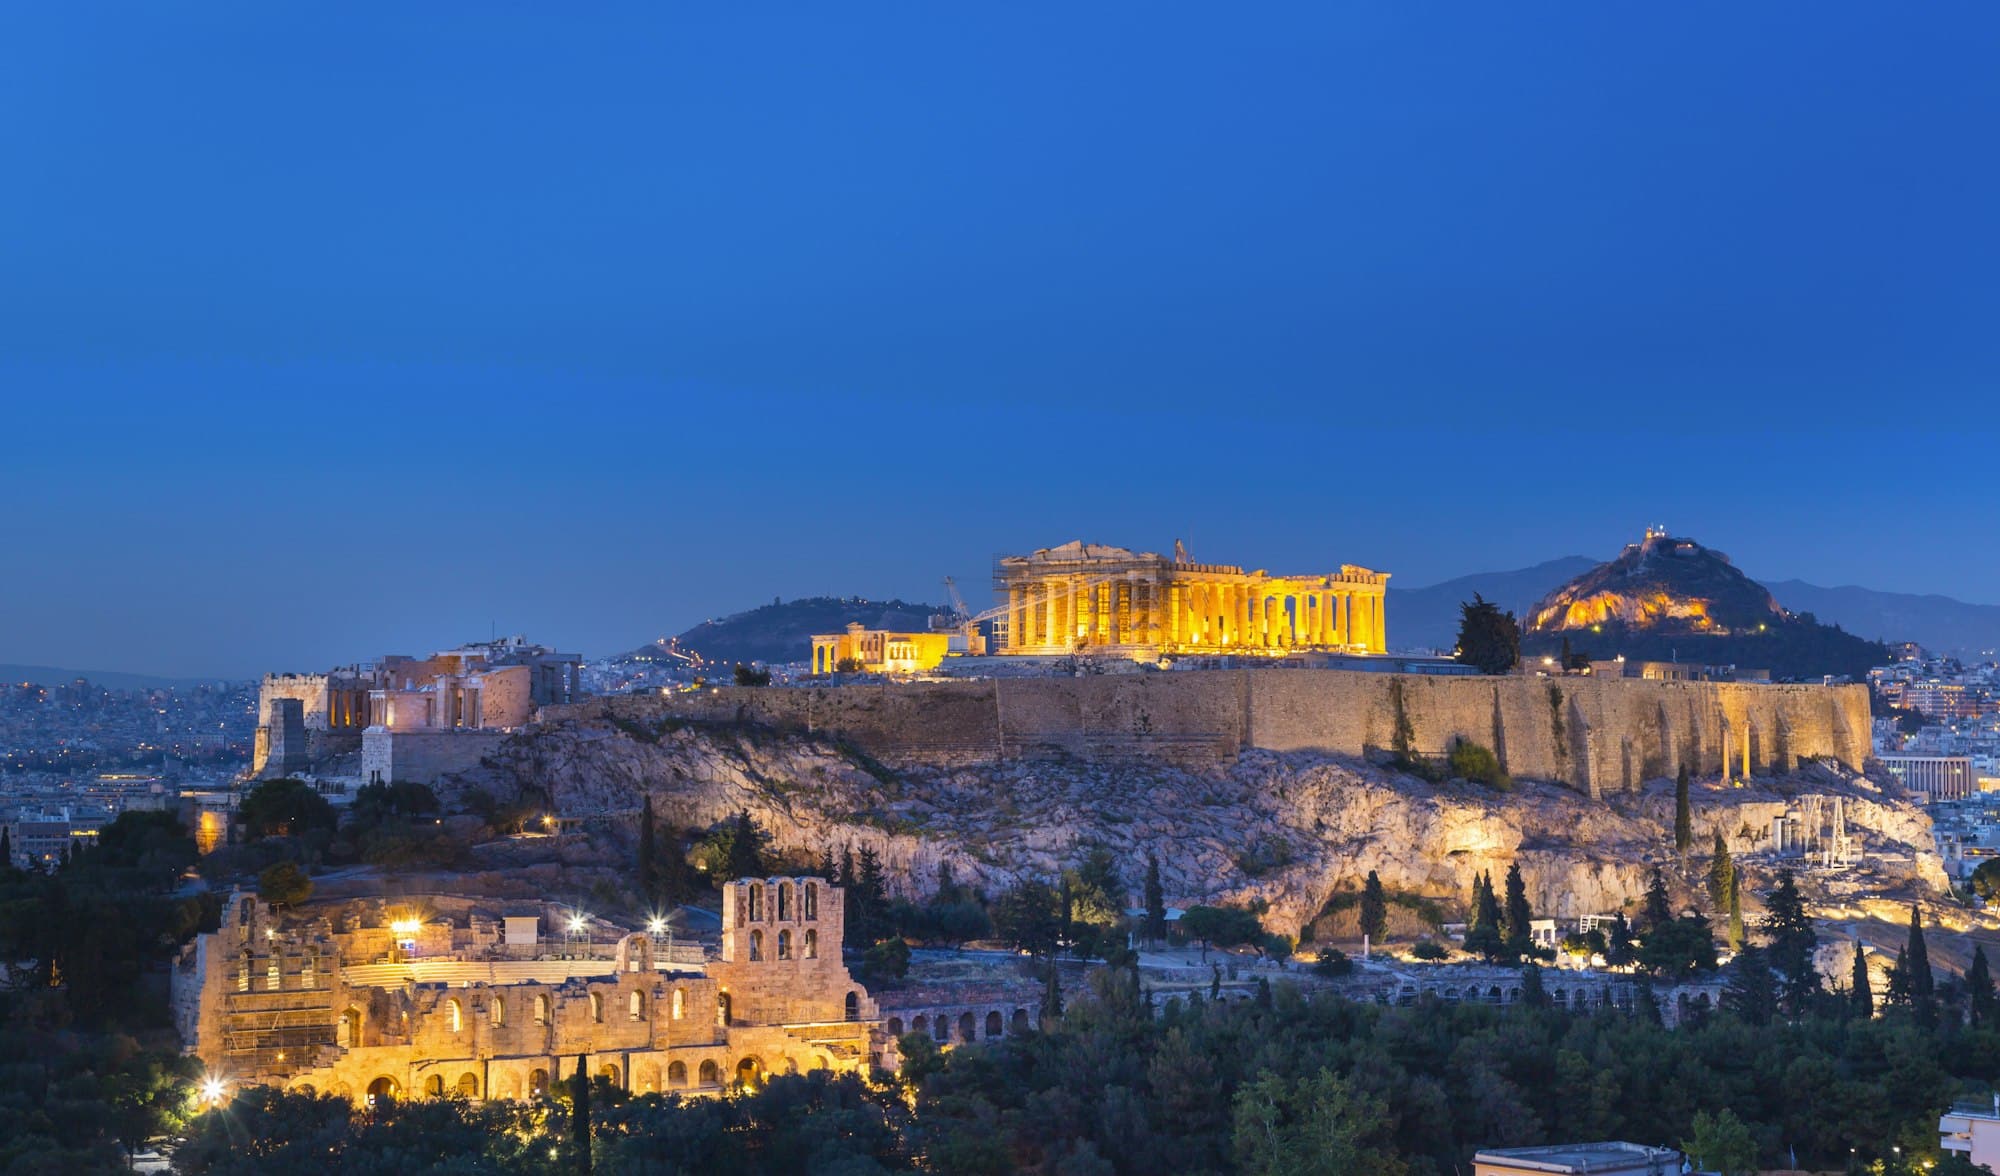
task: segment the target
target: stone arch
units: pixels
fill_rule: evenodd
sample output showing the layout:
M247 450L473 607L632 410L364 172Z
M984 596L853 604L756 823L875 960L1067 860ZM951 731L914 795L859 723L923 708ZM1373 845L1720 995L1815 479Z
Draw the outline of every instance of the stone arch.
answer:
M930 1032L930 1020L928 1016L919 1014L914 1020L912 1024L912 1031L928 1035Z
M832 1059L828 1054L821 1052L815 1052L811 1060L811 1070L816 1071L830 1071L832 1067Z
M686 1006L686 989L677 987L673 991L671 997L671 1017L675 1020L683 1019Z
M818 941L817 930L809 927L804 934L804 943L803 958L810 959L818 959Z
M985 1020L985 1037L990 1038L997 1038L1003 1036L1003 1018L999 1010L994 1010L987 1013Z
M628 992L628 1016L630 1021L643 1021L646 1015L645 1004L645 993L639 989L635 988Z
M504 1026L506 1022L506 1005L503 997L496 995L492 998L489 1012L490 1022L493 1026Z
M793 946L792 933L789 929L782 929L778 932L777 943L777 960L788 960L792 958L792 950Z
M780 883L777 889L777 918L781 921L790 920L793 916L793 886L789 881Z
M849 991L845 996L843 1005L844 1019L848 1021L858 1020L860 1007L858 991Z
M1029 1015L1025 1008L1015 1008L1011 1017L1011 1030L1016 1033L1027 1032L1031 1027Z
M1502 1003L1502 991L1499 985L1494 985L1489 990L1487 996L1490 1002L1496 1004Z
M456 1091L459 1096L470 1100L479 1098L479 1079L473 1072L465 1072L460 1075L456 1084Z
M717 1003L717 1010L718 1024L725 1027L730 1024L732 1013L732 1004L730 994L724 991L718 992Z
M933 1022L933 1027L935 1040L941 1043L945 1043L951 1040L951 1018L947 1013L938 1015Z
M667 1074L668 1085L673 1088L685 1088L688 1083L687 1067L685 1062L679 1061L674 1061L669 1063Z
M755 1089L763 1084L765 1077L765 1068L760 1058L753 1055L746 1055L736 1064L735 1077L738 1086L744 1089Z
M538 1025L549 1025L552 1020L552 1003L549 996L545 993L535 995L532 1003L534 1023Z
M588 997L590 1018L593 1023L602 1023L604 1018L603 1009L603 999L601 993L592 990Z
M371 1081L366 1091L367 1103L371 1107L394 1101L400 1096L400 1084L392 1077L383 1074Z
M890 1038L899 1038L904 1033L904 1023L900 1017L892 1017L887 1020L885 1029Z
M549 1091L549 1073L546 1069L536 1068L530 1071L528 1079L528 1093L531 1098L545 1097Z
M794 1057L786 1056L783 1063L784 1073L789 1076L794 1076L799 1073L799 1069L797 1061Z
M720 1066L712 1059L701 1061L698 1073L700 1085L704 1087L712 1087L720 1084Z
M1521 987L1513 987L1508 990L1507 999L1508 1003L1518 1003L1522 998L1523 993Z
M316 1095L316 1090L313 1084L309 1082L299 1082L290 1088L295 1093L310 1097Z
M455 998L448 998L445 1003L448 1026L450 1031L454 1033L461 1032L463 1027L462 1007L460 1001Z
M959 1016L957 1030L960 1042L970 1042L977 1039L975 1015L968 1010Z
M598 1077L605 1079L614 1087L619 1087L621 1072L617 1064L605 1063L599 1070Z
M341 1014L336 1031L336 1044L343 1048L356 1048L361 1046L364 1018L362 1010L357 1006L350 1006Z
M815 920L818 916L819 883L809 880L804 887L802 917L807 920Z
M764 933L762 929L753 929L750 934L749 945L749 961L758 962L764 958Z
M752 882L749 887L748 920L754 922L762 921L764 917L763 909L764 905L764 885L760 882Z
M424 1092L427 1098L442 1098L445 1093L445 1081L442 1074L431 1074L424 1082Z

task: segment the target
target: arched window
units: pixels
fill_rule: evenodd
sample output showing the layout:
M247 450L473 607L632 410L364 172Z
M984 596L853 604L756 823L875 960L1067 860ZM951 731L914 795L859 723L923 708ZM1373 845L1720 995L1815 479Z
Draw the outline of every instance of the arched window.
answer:
M672 992L671 1003L671 1015L673 1020L682 1020L685 1014L686 994L684 989L677 988Z
M308 990L313 989L316 985L316 952L308 952L304 957L301 970L301 988Z
M788 929L779 930L777 942L777 959L782 960L792 959L792 932Z
M985 1036L989 1038L996 1038L1003 1036L1003 1023L1002 1014L997 1010L987 1013L985 1028Z
M698 1075L700 1084L705 1087L720 1085L720 1071L716 1062L711 1059L703 1061L700 1065Z
M667 1081L670 1087L683 1088L687 1085L687 1068L685 1062L675 1061L669 1064Z
M603 1002L601 994L592 991L589 995L589 1006L591 1020L595 1023L603 1023Z
M804 934L804 949L803 956L807 959L818 959L817 944L817 930L809 927Z
M718 1024L722 1026L728 1026L731 1019L731 1000L728 992L718 992L717 1015Z
M470 1072L461 1073L456 1085L457 1093L468 1100L477 1098L479 1090L479 1081L476 1075Z
M781 921L792 919L792 885L788 881L779 884L777 896L777 918Z
M538 1025L548 1025L551 1019L551 1005L550 998L545 994L539 994L534 999L533 1008L534 1022Z
M960 1016L958 1024L959 1039L963 1042L971 1042L977 1038L975 1016L969 1011ZM850 994L850 1001L854 995ZM850 1016L850 1020L855 1018Z
M445 1094L444 1077L440 1074L433 1074L426 1079L424 1085L424 1092L427 1097L440 1098Z
M237 990L243 992L250 991L252 960L249 953L245 952L241 958L238 975Z
M363 1014L359 1008L350 1007L342 1015L337 1027L337 1037L336 1044L344 1048L355 1048L361 1046Z
M818 888L818 882L806 882L804 889L803 918L807 920L817 919Z
M282 987L282 981L280 960L277 956L271 957L266 969L266 991L280 991Z
M751 931L749 954L750 961L761 961L763 957L763 933L761 929Z
M504 1026L506 1022L505 1003L503 998L495 996L492 1001L490 1008L490 1023L495 1026Z
M453 1033L461 1032L462 1027L462 1014L460 1002L455 998L449 998L446 1002L446 1011L449 1029Z
M763 910L764 888L761 883L751 883L749 890L749 920L754 922L763 920Z
M894 1038L902 1036L904 1029L902 1018L897 1017L890 1017L887 1022L885 1028L889 1037Z
M529 1077L529 1097L541 1097L547 1095L549 1088L549 1075L547 1070L537 1068L531 1071Z
M644 993L635 989L629 992L628 1000L629 1018L633 1021L641 1021L645 1019L645 1000Z
M846 1020L852 1021L858 1019L859 1013L859 1000L857 992L850 991L846 996L844 1002L844 1015ZM939 1023L942 1024L942 1017Z

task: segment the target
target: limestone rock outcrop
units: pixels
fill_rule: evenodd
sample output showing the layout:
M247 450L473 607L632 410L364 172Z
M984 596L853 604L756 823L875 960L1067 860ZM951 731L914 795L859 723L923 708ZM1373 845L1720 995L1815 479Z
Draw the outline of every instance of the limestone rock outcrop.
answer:
M1336 891L1354 889L1371 869L1393 890L1433 897L1455 912L1479 871L1501 875L1518 860L1537 912L1563 917L1634 909L1657 862L1687 894L1718 827L1749 877L1746 908L1781 860L1769 851L1770 826L1805 794L1841 797L1862 864L1841 875L1804 871L1807 894L1834 900L1843 888L1918 895L1946 885L1922 810L1836 768L1815 766L1783 779L1737 788L1695 784L1696 860L1678 862L1672 848L1673 788L1666 779L1598 801L1557 785L1523 782L1506 792L1463 782L1429 784L1362 759L1303 752L1246 752L1225 766L1203 767L1067 758L968 766L883 765L846 744L747 724L671 722L643 725L606 717L566 717L527 728L451 788L484 790L502 801L536 798L565 815L635 820L648 795L660 822L705 827L745 810L772 832L776 848L816 857L826 849L873 847L895 886L913 894L925 892L947 860L959 879L997 890L1025 877L1048 877L1096 842L1118 854L1135 893L1146 853L1158 854L1169 903L1266 901L1272 926L1296 932Z

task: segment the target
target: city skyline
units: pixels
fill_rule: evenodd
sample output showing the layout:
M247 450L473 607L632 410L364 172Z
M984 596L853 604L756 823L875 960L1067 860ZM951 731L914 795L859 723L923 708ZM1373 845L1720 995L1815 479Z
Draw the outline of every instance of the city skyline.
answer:
M515 632L596 654L777 598L824 594L935 600L944 575L983 588L991 556L1081 539L1158 550L1183 537L1210 558L1286 570L1343 558L1382 568L1400 588L1578 554L1607 559L1651 522L1702 539L1754 575L1995 602L2000 558L1967 537L1997 426L1986 406L2000 366L1988 340L2000 240L1983 211L2000 165L1970 148L2000 109L2000 18L1977 8L1893 14L1835 5L1805 24L1717 7L1580 15L1546 28L1503 14L1288 10L1255 23L1144 9L1068 13L1056 27L990 14L670 14L630 9L596 22L357 11L319 25L246 7L196 18L36 10L5 48L0 93L37 115L0 129L20 181L0 195L0 365L12 426L0 441L3 661L196 677L248 675Z

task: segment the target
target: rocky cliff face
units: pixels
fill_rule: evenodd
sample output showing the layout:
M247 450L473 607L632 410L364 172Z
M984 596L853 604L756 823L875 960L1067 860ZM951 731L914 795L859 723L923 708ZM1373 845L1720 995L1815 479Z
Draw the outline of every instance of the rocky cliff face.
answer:
M972 768L887 767L838 744L743 724L663 723L652 727L577 716L527 729L455 788L542 799L566 815L615 815L633 821L648 794L661 821L703 827L745 810L773 832L777 847L815 857L826 848L873 846L894 881L911 894L928 890L946 860L960 877L996 890L1024 877L1051 875L1093 840L1121 855L1134 891L1146 852L1158 854L1169 903L1267 900L1274 926L1293 931L1315 916L1331 893L1356 887L1372 868L1390 889L1436 897L1456 911L1478 871L1501 875L1518 860L1537 912L1563 917L1630 909L1642 895L1655 860L1686 884L1695 882L1702 860L1680 867L1672 860L1672 783L1656 780L1641 791L1598 802L1558 786L1524 783L1506 793L1467 783L1429 784L1363 761L1315 754L1252 752L1213 770L1064 759ZM1916 893L1944 886L1923 812L1830 768L1746 789L1696 785L1694 803L1699 850L1719 826L1757 889L1779 862L1766 852L1769 825L1805 792L1845 798L1849 830L1868 857L1861 873L1808 877L1807 892L1833 902L1847 889Z

